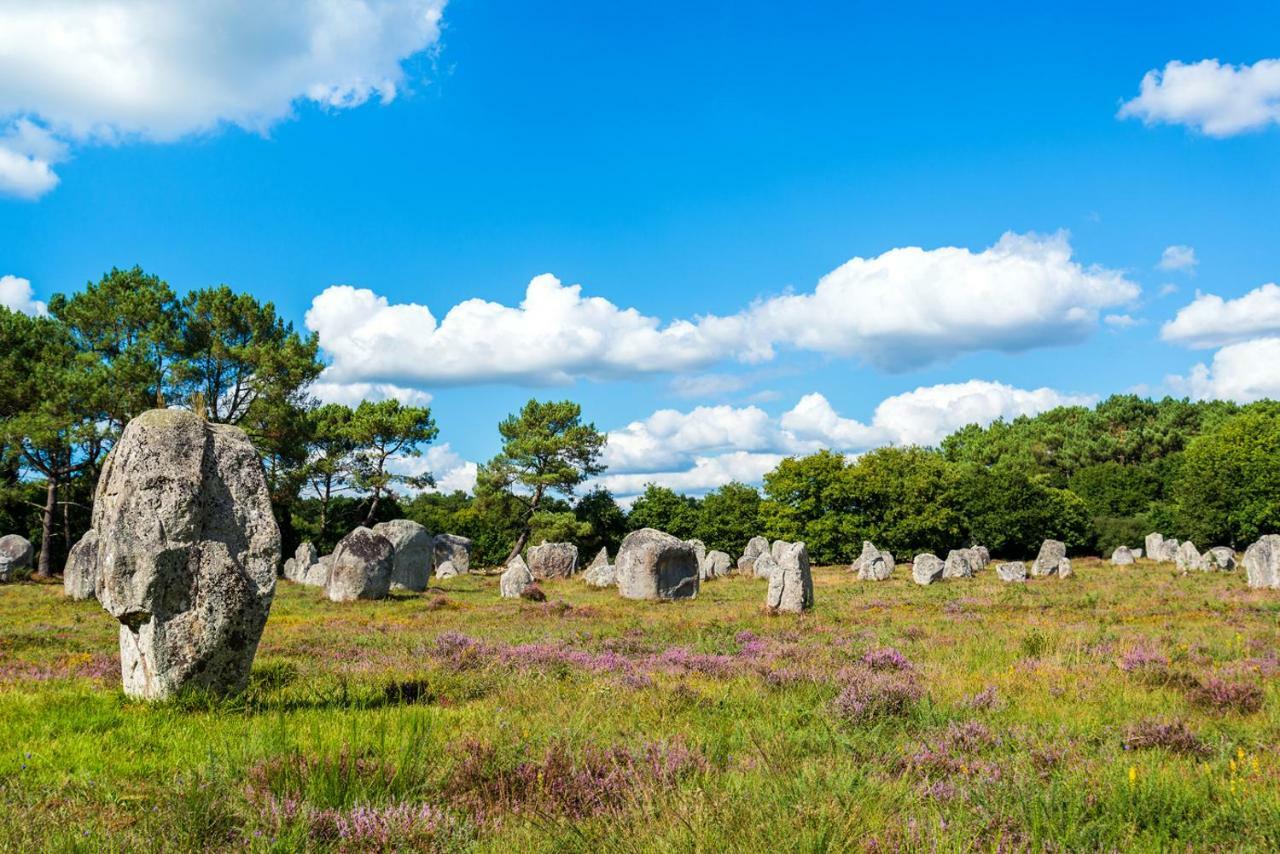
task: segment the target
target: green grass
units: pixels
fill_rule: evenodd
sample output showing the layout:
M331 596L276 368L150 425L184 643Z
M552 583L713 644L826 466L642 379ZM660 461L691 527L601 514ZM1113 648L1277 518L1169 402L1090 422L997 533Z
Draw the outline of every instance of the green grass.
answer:
M763 581L729 578L706 584L696 602L630 603L572 580L545 584L548 604L499 600L496 576L438 581L426 595L347 605L330 604L317 590L281 582L246 695L227 700L192 697L154 706L128 701L120 694L114 622L94 603L68 603L57 586L26 583L0 588L0 850L435 848L439 850L520 851L1179 849L1276 850L1280 839L1280 596L1246 589L1241 574L1177 574L1147 561L1125 568L1076 560L1076 578L1002 585L992 573L920 589L903 567L886 583L859 582L840 567L816 571L817 610L800 618L766 615ZM848 684L878 685L905 680L920 693L896 712L845 718L834 700ZM1127 729L1146 719L1185 722L1203 749L1125 749ZM1214 678L1227 686L1260 686L1262 707L1251 710L1199 688ZM864 652L892 646L911 663L907 671L869 671ZM1144 650L1150 662L1134 666L1133 650Z

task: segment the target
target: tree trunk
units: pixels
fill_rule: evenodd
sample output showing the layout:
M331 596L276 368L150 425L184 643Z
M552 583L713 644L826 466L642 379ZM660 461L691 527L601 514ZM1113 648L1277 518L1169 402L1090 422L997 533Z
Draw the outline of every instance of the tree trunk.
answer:
M371 502L370 507L363 524L364 527L371 527L380 501L380 491L375 491Z
M543 493L543 489L540 485L536 489L517 540L504 562L504 565L519 555L528 541L531 535L532 518L538 510Z
M55 476L49 474L47 481L46 500L42 516L42 527L41 548L37 568L37 576L47 579L52 577L51 564L51 549L55 520L58 484Z

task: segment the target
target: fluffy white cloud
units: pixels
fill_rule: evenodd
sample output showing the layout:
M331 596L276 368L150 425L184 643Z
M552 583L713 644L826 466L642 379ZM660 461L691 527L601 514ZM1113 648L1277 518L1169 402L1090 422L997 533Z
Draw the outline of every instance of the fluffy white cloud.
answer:
M1122 329L1131 327L1137 325L1142 322L1128 314L1108 314L1103 319L1105 324L1115 329Z
M321 381L312 384L311 391L322 403L338 403L354 407L364 400L377 401L393 398L404 404L414 406L426 406L433 399L431 394L417 389L398 386L388 383L352 383L346 384Z
M1193 247L1185 245L1172 245L1165 248L1157 265L1158 269L1168 271L1182 270L1190 272L1199 264Z
M503 382L533 385L562 384L581 378L611 378L697 370L724 360L752 363L772 359L778 346L863 359L890 372L905 370L977 350L1013 351L1078 342L1096 326L1101 308L1133 302L1141 291L1120 272L1074 262L1067 235L1006 234L987 250L901 248L870 259L855 258L823 278L812 293L783 295L758 301L736 314L666 322L598 297L585 296L580 285L565 285L548 273L532 279L518 307L474 298L452 307L440 321L427 305L391 302L370 290L343 285L329 287L314 299L305 321L331 359L326 383L390 383L402 386ZM685 391L725 392L736 381L705 377L684 382Z
M1230 65L1211 59L1189 64L1171 60L1162 70L1149 70L1142 79L1139 96L1123 104L1119 112L1120 118L1137 117L1147 124L1162 123L1186 125L1214 137L1227 137L1280 122L1280 59L1263 59L1252 65Z
M440 444L428 446L420 457L395 457L390 460L388 466L394 473L418 476L429 472L435 481L435 487L426 491L449 493L456 491L470 492L474 489L478 464L463 458L451 448L450 443L446 442Z
M1177 392L1187 394L1197 399L1220 399L1245 403L1265 398L1280 399L1280 372L1275 367L1280 364L1280 337L1267 337L1229 345L1216 352L1210 365L1200 364L1194 366L1186 377L1172 376L1167 378L1167 383Z
M760 483L766 473L776 467L785 455L736 451L714 456L695 456L688 467L678 470L623 474L607 474L593 483L606 487L625 505L629 505L648 483L653 483L689 494L699 494L735 481L747 483Z
M34 299L34 292L29 279L8 275L0 276L0 305L10 309L32 315L43 315L47 313L46 303Z
M913 247L894 249L874 258L854 258L821 279L813 293L780 296L754 305L747 313L750 329L766 339L824 353L859 357L884 370L902 371L978 350L1012 351L1078 342L1095 327L1100 309L1135 301L1141 290L1120 272L1075 262L1066 232L1049 235L1005 233L995 245L978 252L952 246L929 250Z
M1161 340L1196 348L1213 348L1245 341L1267 335L1280 334L1280 285L1267 283L1235 299L1225 300L1220 296L1209 294L1198 294L1193 302L1181 309L1173 319L1161 327Z
M116 142L135 138L164 142L231 124L259 133L292 114L296 102L309 102L331 109L351 108L373 99L386 103L406 87L402 61L437 43L445 0L302 0L290 3L260 3L249 0L207 0L192 4L159 0L0 0L0 118L33 117L59 138L81 142ZM55 185L51 158L0 146L0 190L33 197Z
M610 471L616 473L658 471L679 466L697 455L715 452L746 451L777 451L791 443L780 433L776 421L757 406L739 407L723 405L696 408L688 412L667 409L659 410L644 420L632 422L623 428L609 432L604 461Z

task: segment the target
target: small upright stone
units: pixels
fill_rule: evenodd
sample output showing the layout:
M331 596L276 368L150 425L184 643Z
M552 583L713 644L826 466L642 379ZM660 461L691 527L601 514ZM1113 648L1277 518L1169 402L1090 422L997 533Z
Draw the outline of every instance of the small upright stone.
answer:
M770 548L769 541L760 535L750 539L741 558L736 562L739 572L747 575L754 576L754 563L756 558L762 554L769 552Z
M1154 559L1163 562L1176 562L1178 552L1181 543L1176 539L1171 538L1162 540L1158 553L1150 555Z
M1174 557L1175 563L1178 570L1182 572L1187 572L1194 569L1201 569L1201 558L1200 554L1192 541L1188 540L1181 543L1178 547Z
M1158 560L1164 539L1162 534L1155 532L1147 534L1144 540L1145 553L1153 560Z
M439 567L448 560L453 566L456 574L464 574L470 571L470 557L472 549L472 540L463 536L445 533L437 535L434 539L434 566Z
M577 572L578 556L578 547L571 543L551 543L545 542L528 550L528 566L535 579L540 580L571 577Z
M676 599L696 597L699 589L699 569L693 548L687 543L669 534L649 528L633 531L623 540L616 559L616 569L619 593L625 599Z
M587 571L593 570L603 566L609 566L609 560L607 547L602 547L587 567Z
M1037 558L1031 568L1031 576L1042 577L1056 574L1060 562L1066 555L1066 547L1062 541L1048 539L1043 542Z
M813 607L814 601L812 580L806 547L804 543L794 543L783 549L777 567L770 578L766 600L767 607L778 612L799 613Z
M65 595L74 600L94 599L97 576L97 554L98 548L96 532L91 528L76 544L70 551L63 571L64 589Z
M1001 581L1010 582L1025 582L1027 578L1027 569L1025 563L1019 561L999 564L996 569L997 576Z
M1202 568L1208 571L1233 571L1238 567L1234 550L1227 547L1212 547L1202 555Z
M1056 575L1060 578L1069 578L1073 576L1073 571L1070 559L1065 556L1059 559L1058 565L1056 571Z
M329 600L336 602L350 602L359 599L384 600L389 594L394 563L394 547L388 539L366 527L358 527L339 542L333 554L326 590Z
M700 569L703 580L710 580L727 575L731 565L731 558L726 552L714 550L707 553Z
M1111 558L1111 563L1116 566L1125 566L1134 564L1135 559L1132 550L1126 546L1119 546L1113 552Z
M1135 560L1142 558L1144 552L1143 548L1136 548L1132 550L1132 554Z
M457 577L460 573L454 565L452 561L446 561L437 567L435 575L437 579L448 579Z
M688 544L693 548L700 568L705 561L707 550L705 543L699 539L694 538L687 540Z
M21 535L15 534L10 534L0 538L0 582L11 581L18 570L29 568L32 564L33 548L31 542Z
M990 562L990 554L988 548L982 545L972 547L972 551L976 559L976 568L979 570L985 569Z
M582 575L583 582L592 588L607 588L616 586L617 581L616 568L608 562L607 550L602 548L586 571Z
M1248 586L1252 588L1265 588L1280 589L1280 535L1269 534L1263 536L1246 550L1242 561L1245 567Z
M770 579L779 567L778 561L774 559L771 552L765 552L758 556L753 565L752 571L755 578Z
M922 586L934 583L942 578L945 567L944 561L931 553L924 553L916 556L913 561L912 576L914 582Z
M525 561L520 555L516 555L507 565L500 578L500 597L505 598L519 598L532 585L534 580L530 570Z
M298 576L299 582L309 586L327 587L330 569L332 565L333 554L321 556L312 563L306 571L298 570Z
M943 579L947 579L972 577L975 572L975 557L969 549L950 550L944 563Z
M384 537L392 544L394 552L391 589L421 592L427 589L433 568L435 545L434 538L423 525L408 519L398 519L377 524L371 530Z

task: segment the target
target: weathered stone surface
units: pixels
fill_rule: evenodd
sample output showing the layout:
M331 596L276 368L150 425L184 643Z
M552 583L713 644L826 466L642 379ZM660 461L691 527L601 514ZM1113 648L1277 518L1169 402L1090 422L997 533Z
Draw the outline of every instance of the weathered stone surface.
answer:
M742 555L737 562L738 572L754 577L754 563L756 558L762 554L770 553L770 545L768 540L760 535L750 539Z
M1060 578L1069 578L1073 576L1073 571L1070 559L1066 557L1062 557L1059 561L1056 571L1056 575Z
M688 544L694 549L695 555L700 568L705 561L707 550L705 543L699 539L694 538L687 540Z
M1111 558L1111 564L1118 566L1134 565L1135 559L1132 550L1126 546L1119 546L1113 552Z
M1238 567L1234 550L1228 547L1212 547L1201 556L1202 568L1206 571L1233 571Z
M1142 558L1144 551L1142 548L1136 548L1132 549L1132 553L1135 560Z
M348 602L360 599L385 599L389 594L394 563L394 547L388 539L368 528L358 527L339 542L333 554L326 586L326 592L330 600L337 602Z
M968 549L950 550L944 563L943 579L972 577L975 573L976 556Z
M536 580L571 577L577 572L578 560L578 547L571 543L544 543L528 549L528 566Z
M1010 582L1025 582L1027 578L1027 569L1026 564L1020 561L999 564L996 569L997 576L1001 581Z
M755 561L752 568L753 577L758 578L769 579L778 568L780 564L773 557L771 552L767 552L758 556Z
M977 560L977 570L985 569L990 562L990 554L988 548L982 545L972 547L972 551Z
M451 560L445 562L437 566L435 573L437 579L445 579L457 577L460 573Z
M1062 541L1048 539L1043 542L1037 558L1031 567L1030 574L1036 577L1042 577L1056 574L1060 562L1066 555L1066 547Z
M146 411L129 423L106 461L97 488L93 518L97 541L97 599L119 623L123 686L129 696L160 700L187 688L227 694L244 688L272 600L280 557L280 539L258 454L243 431L233 426L209 423L187 411L171 409Z
M721 577L728 574L731 566L731 558L726 552L714 550L707 553L700 567L703 581Z
M770 547L769 552L774 561L780 562L782 554L790 547L791 543L780 540L774 540Z
M880 550L871 541L864 541L862 551L858 559L851 565L851 569L859 580L883 581L891 576L895 567L893 556L889 552Z
M587 568L588 571L603 566L609 566L609 561L607 548L601 548Z
M323 588L327 586L330 569L332 566L333 554L320 557L305 570L296 570L299 583Z
M408 519L398 519L376 524L372 530L385 538L392 544L394 552L391 582L391 589L421 592L427 589L434 564L435 541L432 535L423 525Z
M304 579L311 568L319 559L318 552L310 542L301 542L295 551L294 555L285 561L282 574L285 579L299 583L304 583Z
M285 580L296 581L296 559L291 556L285 560L280 574Z
M1144 540L1144 546L1145 552L1152 560L1158 560L1161 549L1164 539L1162 534L1155 532L1147 534Z
M1177 569L1182 572L1201 569L1201 555L1192 541L1188 540L1179 545L1175 554L1174 558Z
M531 571L525 561L520 555L516 555L507 565L500 578L500 597L505 598L519 598L534 581Z
M435 536L435 546L434 563L437 568L437 576L439 576L439 569L446 561L452 563L456 574L463 574L470 571L470 557L472 549L472 541L468 538L457 535L444 533Z
M798 613L813 607L814 601L812 580L806 546L802 543L794 543L784 548L769 581L766 597L766 606L779 612Z
M600 563L599 556L582 575L583 582L593 588L604 588L615 587L617 583L616 567L606 562ZM607 558L607 553L602 549L601 554Z
M1163 562L1176 562L1178 550L1181 544L1177 539L1170 538L1162 541L1157 552L1149 555L1152 559Z
M633 599L675 599L696 597L700 581L696 555L689 544L671 535L648 527L628 534L620 546L615 565L619 592L622 597Z
M0 582L12 580L18 570L29 568L32 564L33 547L29 540L19 534L10 534L0 538Z
M1269 534L1263 536L1246 550L1242 561L1245 567L1248 585L1253 588L1267 588L1280 589L1280 535Z
M931 553L924 553L914 557L912 572L913 581L918 584L923 585L931 584L941 579L945 568L944 561Z
M70 550L63 572L64 588L65 595L74 600L86 600L94 598L97 576L97 554L98 548L96 531L91 528Z

